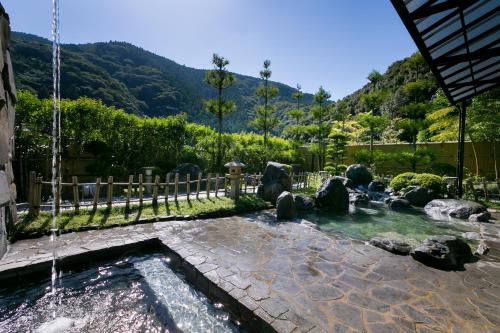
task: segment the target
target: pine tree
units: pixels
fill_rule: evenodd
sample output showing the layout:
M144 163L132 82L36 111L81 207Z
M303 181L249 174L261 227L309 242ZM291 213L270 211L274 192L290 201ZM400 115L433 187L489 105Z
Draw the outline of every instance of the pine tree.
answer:
M230 62L226 59L216 54L213 54L212 64L214 65L214 70L208 70L205 75L205 82L206 82L217 90L217 98L210 99L204 101L204 106L207 111L216 115L218 124L217 131L218 129L216 166L218 170L222 170L222 133L223 127L222 123L224 114L232 112L236 109L235 103L233 101L224 99L223 94L223 90L234 84L234 75L228 71L226 67Z
M331 95L329 92L325 91L323 87L320 87L318 91L314 96L314 101L316 104L312 109L312 114L313 118L316 122L316 138L318 145L319 166L321 170L324 168L325 164L326 147L325 146L325 139L328 134L330 130L330 125L326 121L327 116L330 111L330 106L326 104Z
M269 80L272 74L270 69L271 61L269 60L265 60L263 66L263 70L260 71L260 76L263 82L256 88L256 94L263 101L263 105L258 106L256 109L256 114L255 118L251 123L251 125L262 131L264 139L264 147L267 151L269 133L278 123L278 118L274 116L276 109L274 106L270 105L270 100L275 97L276 97L279 91L277 87L270 85Z

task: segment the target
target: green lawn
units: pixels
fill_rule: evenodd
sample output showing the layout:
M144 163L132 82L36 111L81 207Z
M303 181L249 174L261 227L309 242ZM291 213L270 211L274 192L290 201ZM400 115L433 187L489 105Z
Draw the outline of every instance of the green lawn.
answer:
M218 197L189 200L179 200L177 203L170 201L167 207L163 202L157 206L150 204L144 204L142 208L138 206L131 206L130 210L127 212L124 206L113 207L112 209L100 208L95 211L83 209L77 212L73 211L66 211L61 213L57 221L58 229L65 231L76 230L88 227L103 228L129 224L142 219L151 219L156 217L169 216L190 216L210 213L217 214L240 213L254 211L267 207L268 204L254 195L246 195L241 197L238 201L225 197ZM50 231L52 220L50 213L40 213L37 217L21 216L22 221L15 230L15 234L28 234L38 232L45 232Z

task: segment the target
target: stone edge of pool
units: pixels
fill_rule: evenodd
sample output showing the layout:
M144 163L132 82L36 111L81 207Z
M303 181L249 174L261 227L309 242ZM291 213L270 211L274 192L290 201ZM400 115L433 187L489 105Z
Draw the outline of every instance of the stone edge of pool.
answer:
M231 314L232 318L238 320L244 329L253 332L279 332L280 330L273 327L273 318L252 305L251 300L238 299L238 297L245 288L240 288L236 285L219 280L213 270L207 270L203 262L196 262L196 258L191 255L192 261L187 253L183 255L182 248L177 251L168 244L168 240L158 236L141 240L126 241L122 244L107 246L90 247L86 250L82 249L76 249L71 253L63 253L57 257L58 268L64 270L80 269L86 265L94 265L99 262L116 259L129 255L147 252L159 252L170 258L170 263L174 269L179 270L194 287L213 302L223 304L225 309ZM19 283L20 279L35 281L49 277L52 265L52 257L47 255L34 259L0 265L0 283L11 285Z

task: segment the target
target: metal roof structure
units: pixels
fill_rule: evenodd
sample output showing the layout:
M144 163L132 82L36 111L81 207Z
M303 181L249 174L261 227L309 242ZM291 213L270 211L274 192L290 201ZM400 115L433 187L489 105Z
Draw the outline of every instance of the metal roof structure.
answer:
M500 0L391 0L391 1L424 58L430 66L440 85L450 101L454 103L467 100L480 93L490 89L500 84Z

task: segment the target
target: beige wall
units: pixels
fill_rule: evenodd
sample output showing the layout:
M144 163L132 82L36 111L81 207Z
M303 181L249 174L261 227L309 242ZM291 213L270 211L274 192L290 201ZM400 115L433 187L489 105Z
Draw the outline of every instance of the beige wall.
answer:
M493 156L493 144L489 142L479 142L474 145L478 159L479 175L491 179L495 179L495 160ZM457 147L457 142L446 142L442 143L421 143L417 145L420 147L425 147L434 153L435 157L434 163L444 163L456 165ZM392 160L381 165L377 170L377 174L395 174L409 170L405 168ZM465 151L464 162L465 167L473 173L475 173L475 161L471 142L465 142ZM375 144L374 149L392 153L411 149L410 144ZM345 162L347 165L355 163L353 156L356 151L364 149L369 149L369 145L353 145L347 147L347 152ZM304 167L307 170L311 170L312 163L311 156L306 146L303 148L305 158ZM497 165L500 169L500 163L499 159L500 153L500 142L496 142L496 155ZM419 164L416 171L423 171L427 166ZM317 162L314 167L317 168Z

